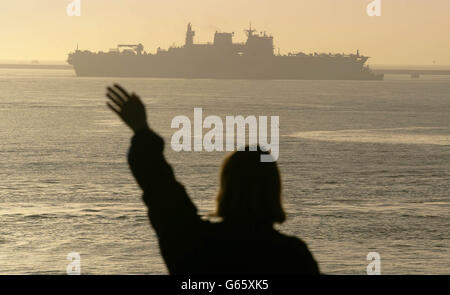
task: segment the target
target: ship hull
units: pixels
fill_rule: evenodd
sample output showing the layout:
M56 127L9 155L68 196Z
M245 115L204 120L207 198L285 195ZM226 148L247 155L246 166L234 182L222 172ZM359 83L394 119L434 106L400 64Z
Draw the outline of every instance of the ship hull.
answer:
M334 62L309 57L285 56L276 56L261 58L249 58L241 56L224 58L219 57L215 58L196 57L186 58L177 58L152 55L113 55L109 54L75 55L70 60L77 75L81 77L143 77L166 78L203 79L238 79L279 80L383 80L383 74L375 74L361 65L344 61Z

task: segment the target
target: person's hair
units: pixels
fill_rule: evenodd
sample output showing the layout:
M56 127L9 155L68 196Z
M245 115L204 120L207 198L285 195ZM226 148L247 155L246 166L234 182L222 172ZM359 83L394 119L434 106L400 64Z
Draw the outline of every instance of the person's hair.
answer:
M226 221L236 222L242 224L265 224L282 223L285 219L285 215L281 201L281 180L279 171L276 162L261 162L261 155L270 154L263 151L258 146L256 151L251 151L247 145L244 151L237 151L228 156L223 162L220 180L220 187L217 199L217 210L216 215Z

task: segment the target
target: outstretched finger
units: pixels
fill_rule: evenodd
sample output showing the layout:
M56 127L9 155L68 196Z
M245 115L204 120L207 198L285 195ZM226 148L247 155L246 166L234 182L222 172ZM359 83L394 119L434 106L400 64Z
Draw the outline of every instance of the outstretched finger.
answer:
M132 96L122 87L118 84L116 84L118 83L114 84L114 87L120 91L123 95L124 96L128 99Z
M108 102L106 103L108 107L120 117L122 117L122 116L119 110L118 110L110 103Z
M125 96L120 94L115 90L111 87L107 87L108 93L112 95L114 97L121 102L120 105L121 105L127 101L128 99L129 98Z
M106 96L119 107L122 107L124 102L121 100L120 100L114 96L109 93L106 93Z

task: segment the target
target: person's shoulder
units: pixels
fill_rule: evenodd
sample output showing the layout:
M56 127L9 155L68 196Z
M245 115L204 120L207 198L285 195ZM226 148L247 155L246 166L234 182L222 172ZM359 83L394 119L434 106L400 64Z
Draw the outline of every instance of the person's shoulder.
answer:
M291 236L279 233L285 241L285 244L289 250L286 254L290 255L292 263L296 264L295 271L304 274L318 274L320 273L317 261L315 260L306 243L301 239L295 236Z
M303 259L309 258L308 259L312 258L312 254L309 249L306 243L301 239L295 236L288 235L280 233L278 233L281 238L283 242L284 249L288 250L288 253L300 257Z
M278 232L278 234L284 242L285 243L289 245L291 247L300 250L308 250L307 244L302 240L299 238L295 236L288 235L281 233Z

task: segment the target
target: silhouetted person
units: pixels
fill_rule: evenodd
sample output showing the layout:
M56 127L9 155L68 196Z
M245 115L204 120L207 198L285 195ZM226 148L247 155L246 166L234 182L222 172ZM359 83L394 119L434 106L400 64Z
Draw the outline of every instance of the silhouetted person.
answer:
M273 229L273 223L281 223L286 219L281 204L281 184L279 171L275 162L260 162L261 151L240 151L232 153L224 162L220 182L220 188L218 196L217 216L221 217L223 221L215 223L201 219L195 206L190 199L182 185L176 180L172 169L163 156L164 143L162 138L151 130L147 124L145 108L139 97L134 94L128 94L121 86L108 87L109 107L121 117L134 132L128 158L132 172L143 192L143 199L148 208L149 219L158 237L161 252L170 274L319 274L319 268L304 242L297 238L284 235Z

